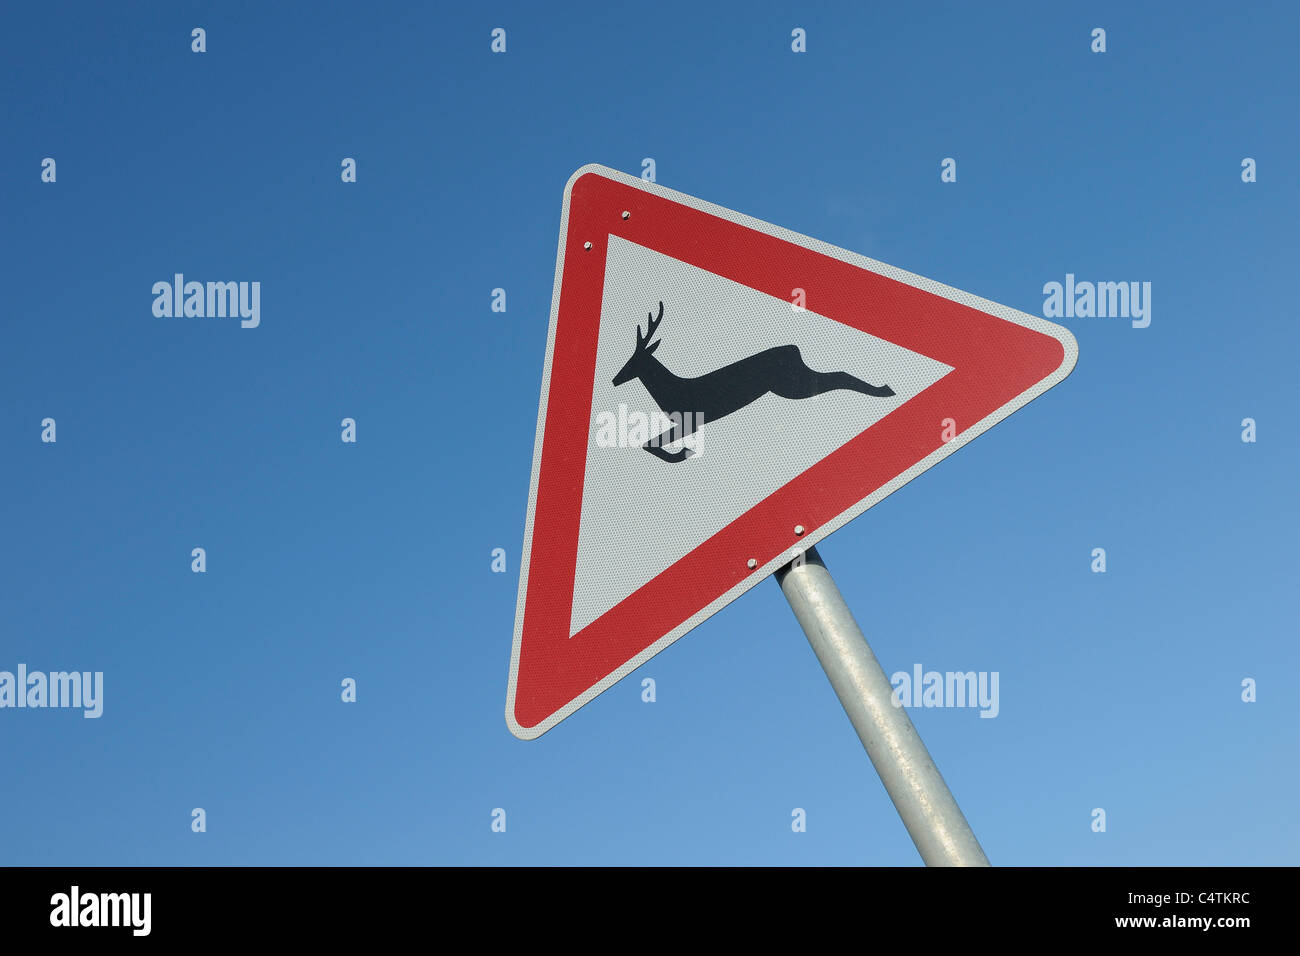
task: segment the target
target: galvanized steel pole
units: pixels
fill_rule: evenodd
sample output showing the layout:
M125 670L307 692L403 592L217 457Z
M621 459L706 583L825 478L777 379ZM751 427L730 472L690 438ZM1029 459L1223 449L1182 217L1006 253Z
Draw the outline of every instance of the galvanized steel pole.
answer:
M815 548L809 548L801 560L777 570L776 577L926 866L989 866L988 860L904 708L893 706L893 689Z

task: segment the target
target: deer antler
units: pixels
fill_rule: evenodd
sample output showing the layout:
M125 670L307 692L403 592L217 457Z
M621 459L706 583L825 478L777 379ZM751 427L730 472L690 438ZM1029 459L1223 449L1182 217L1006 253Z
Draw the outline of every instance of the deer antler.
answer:
M639 323L637 329L637 336L638 348L643 348L649 344L650 340L654 335L662 319L664 306L661 300L659 306L659 312L657 317L651 317L648 312L647 332L642 337Z

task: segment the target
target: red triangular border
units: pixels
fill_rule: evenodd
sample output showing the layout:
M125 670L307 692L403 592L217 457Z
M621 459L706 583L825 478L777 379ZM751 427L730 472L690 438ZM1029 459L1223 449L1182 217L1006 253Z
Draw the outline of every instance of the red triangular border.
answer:
M1067 359L1059 339L801 245L591 171L571 181L563 262L529 555L513 677L513 730L529 735L585 693L751 575L747 560L754 557L761 568L829 523L941 447L942 420L953 418L960 434L1058 371ZM951 366L953 371L767 498L575 635L569 636L587 445L573 437L588 434L608 239L612 234L788 302L793 288L807 289L808 309ZM809 530L801 540L792 533L796 524Z

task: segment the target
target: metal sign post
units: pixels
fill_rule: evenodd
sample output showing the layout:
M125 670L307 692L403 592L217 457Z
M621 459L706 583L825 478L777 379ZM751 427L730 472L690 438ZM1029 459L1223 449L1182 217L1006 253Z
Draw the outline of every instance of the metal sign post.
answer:
M815 548L809 548L799 560L776 571L776 577L926 866L987 866L991 865L904 708L893 704L893 688Z

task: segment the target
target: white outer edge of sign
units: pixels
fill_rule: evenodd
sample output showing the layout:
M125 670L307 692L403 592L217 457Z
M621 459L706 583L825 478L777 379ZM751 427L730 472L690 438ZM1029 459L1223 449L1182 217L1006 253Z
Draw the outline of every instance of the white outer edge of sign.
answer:
M586 164L571 174L564 191L553 295L527 509L505 716L511 734L523 740L536 739L772 573L925 471L1066 378L1075 366L1079 350L1073 334L1063 326L775 225L598 164ZM1055 371L827 523L801 538L799 545L753 570L746 578L535 727L522 727L513 717L521 644L523 616L531 559L533 525L565 257L571 193L575 181L590 172L803 247L984 312L1057 339L1063 345L1063 361Z

